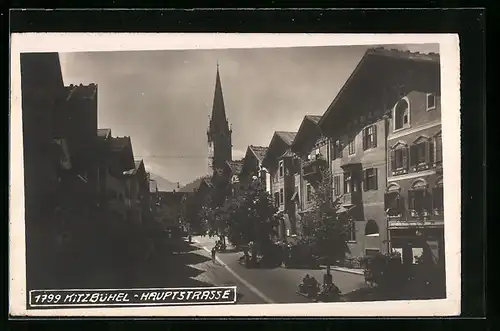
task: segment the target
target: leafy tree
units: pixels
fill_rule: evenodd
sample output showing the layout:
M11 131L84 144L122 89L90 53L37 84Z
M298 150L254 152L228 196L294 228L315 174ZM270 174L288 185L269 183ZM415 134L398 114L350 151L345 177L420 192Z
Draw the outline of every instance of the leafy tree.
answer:
M331 171L324 168L321 172L321 177L315 186L313 194L314 208L315 217L311 229L311 233L314 238L315 245L318 252L325 261L328 266L333 262L344 258L348 248L346 243L348 232L354 224L344 216L338 214L338 210L341 206L340 198L335 199L333 187L333 177Z
M260 252L265 254L267 248L271 245L273 236L276 234L275 230L279 222L278 216L276 214L277 210L273 203L271 197L258 180L254 180L251 184L246 187L239 190L237 195L227 199L226 205L226 209L229 215L227 226L229 241L235 246L253 243L253 253Z

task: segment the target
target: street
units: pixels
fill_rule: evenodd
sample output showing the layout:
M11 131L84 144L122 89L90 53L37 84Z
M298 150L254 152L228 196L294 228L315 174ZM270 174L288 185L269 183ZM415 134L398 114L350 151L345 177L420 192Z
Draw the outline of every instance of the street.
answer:
M281 267L269 269L264 268L252 269L248 269L238 263L238 259L242 256L242 252L233 252L229 251L223 253L217 252L218 266L214 266L210 265L204 277L209 280L230 276L243 294L248 292L252 292L254 297L260 299L260 303L305 303L310 301L304 297L296 293L297 288L303 277L307 274L314 277L321 283L326 270L322 269L313 270L309 269L286 269ZM364 276L337 271L331 270L334 283L339 287L344 295L359 288L364 286ZM196 246L205 248L202 254L209 258L210 256L209 252L215 243L216 238L200 237L194 237L193 242ZM248 303L243 300L239 303ZM240 289L240 285L246 288Z

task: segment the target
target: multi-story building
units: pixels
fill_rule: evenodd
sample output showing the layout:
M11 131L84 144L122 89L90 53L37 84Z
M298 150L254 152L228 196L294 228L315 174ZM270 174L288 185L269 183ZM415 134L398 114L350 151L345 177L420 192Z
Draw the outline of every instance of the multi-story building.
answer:
M390 119L388 125L388 151L389 169L387 190L385 199L387 214L391 248L401 254L404 263L416 263L416 258L426 253L438 264L444 263L444 222L442 152L440 88L440 71L439 58L435 56L428 60L422 65L425 76L417 83L410 86L394 105L390 112Z
M317 125L322 116L310 115L306 115L301 123L292 145L292 151L299 157L301 167L294 177L296 197L292 199L295 204L295 208L297 211L297 226L297 230L307 236L312 225L311 221L315 214L311 212L314 205L313 197L313 193L318 184L322 179L322 171L330 168L330 141L322 134L320 129Z
M278 131L274 133L264 158L262 164L269 172L271 179L271 193L276 206L278 210L283 216L283 222L278 229L280 239L284 240L291 235L296 234L296 215L297 213L294 200L296 196L295 191L296 185L295 180L296 176L300 171L300 163L298 158L291 150L291 146L297 132L290 132Z
M241 183L245 186L250 184L255 176L260 180L261 184L265 189L269 193L271 193L271 178L269 173L262 164L262 162L265 156L267 151L267 147L258 146L250 145L247 149L245 156L243 159L243 163L241 171L240 178Z
M25 185L28 286L32 286L38 280L38 287L51 287L46 281L56 281L57 277L46 273L47 269L56 270L64 264L72 262L85 268L85 264L81 258L88 244L89 222L93 221L96 208L95 194L97 189L95 165L93 160L97 127L97 85L64 87L58 53L27 53L21 55L21 76ZM47 278L40 284L40 276Z
M328 109L319 122L320 129L331 139L332 167L334 178L334 194L342 197L343 206L342 211L344 216L352 219L355 225L350 233L348 245L352 256L365 256L377 251L387 252L393 244L388 230L392 227L391 223L387 224L386 210L389 204L387 192L392 190L392 167L388 167L388 157L392 160L393 151L403 144L391 137L394 125L392 118L394 105L402 100L406 100L429 83L426 91L438 86L439 62L436 67L435 56L380 49L370 49L366 53ZM403 151L393 158L398 166L406 163L407 155ZM409 125L410 117L403 112L397 119L404 125ZM428 120L417 116L416 123L426 126L430 125ZM408 170L398 167L395 171L396 175ZM411 226L408 222L404 227Z

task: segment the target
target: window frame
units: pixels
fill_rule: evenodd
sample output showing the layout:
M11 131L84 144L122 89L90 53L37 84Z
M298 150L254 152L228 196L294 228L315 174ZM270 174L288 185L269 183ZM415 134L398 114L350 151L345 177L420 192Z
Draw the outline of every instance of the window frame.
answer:
M280 188L279 193L279 198L280 206L284 205L285 197L285 195L284 188Z
M373 124L368 126L363 129L363 150L365 151L367 150L376 148L378 144L377 143L377 128L376 124Z
M311 202L313 200L312 197L312 185L310 183L306 183L306 202Z
M333 179L334 183L333 184L334 192L334 196L338 197L339 196L341 195L341 184L340 186L341 179L341 175L335 175Z
M349 142L348 147L348 155L354 155L356 152L356 141L355 137Z
M436 109L437 107L437 97L435 93L426 93L426 111L431 111ZM433 106L430 107L429 104L429 97L433 97Z
M405 96L398 101L393 108L393 132L395 132L406 129L410 127L411 120L411 105L409 99ZM402 112L401 117L401 125L402 126L398 127L398 107L402 101L405 101L407 105L406 109ZM407 120L406 124L404 121L406 115L407 116Z
M285 173L284 164L284 160L279 160L278 165L278 174L279 178L283 178Z
M364 191L377 191L378 189L378 168L374 167L370 168L366 168L364 171ZM370 185L370 180L373 180L373 185Z
M354 220L350 220L349 228L348 233L348 240L346 240L350 243L357 243L356 224Z

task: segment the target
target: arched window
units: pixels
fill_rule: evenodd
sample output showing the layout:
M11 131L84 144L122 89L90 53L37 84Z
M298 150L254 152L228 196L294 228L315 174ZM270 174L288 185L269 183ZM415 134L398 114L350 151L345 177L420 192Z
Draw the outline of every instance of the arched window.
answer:
M365 226L365 236L378 236L379 234L379 228L375 220L368 220L368 221Z
M384 205L385 203L385 209L388 217L398 217L402 216L404 208L404 204L402 202L402 198L400 194L401 189L399 185L395 183L390 183L387 188L384 198L385 198Z
M394 130L403 129L401 128L409 127L410 117L410 104L408 98L404 97L395 105L393 119L394 117Z
M412 184L410 190L408 191L409 199L409 206L413 217L422 216L426 216L430 213L431 207L431 201L428 192L428 184L425 180L420 178L415 180Z

